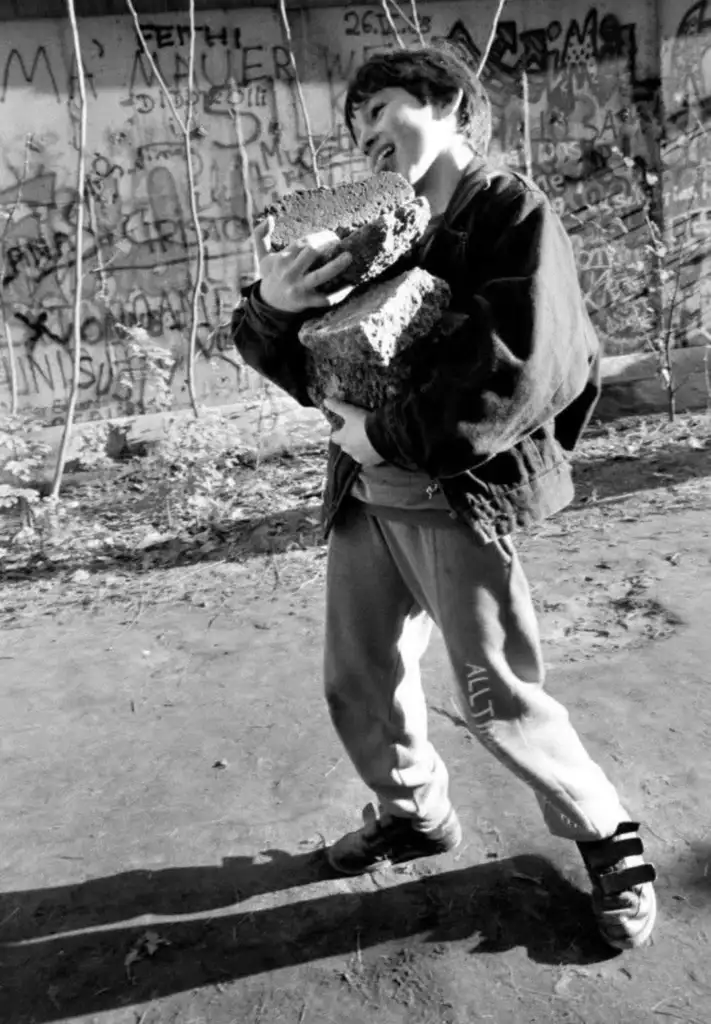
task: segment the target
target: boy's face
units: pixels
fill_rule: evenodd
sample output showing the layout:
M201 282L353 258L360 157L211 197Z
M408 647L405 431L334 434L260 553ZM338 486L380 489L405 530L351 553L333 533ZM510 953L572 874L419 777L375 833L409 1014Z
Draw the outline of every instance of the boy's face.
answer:
M437 158L452 147L458 135L455 115L445 111L430 103L422 103L404 88L389 87L372 95L354 114L353 127L358 148L367 156L373 173L384 170L398 172L417 190L418 184L422 184Z

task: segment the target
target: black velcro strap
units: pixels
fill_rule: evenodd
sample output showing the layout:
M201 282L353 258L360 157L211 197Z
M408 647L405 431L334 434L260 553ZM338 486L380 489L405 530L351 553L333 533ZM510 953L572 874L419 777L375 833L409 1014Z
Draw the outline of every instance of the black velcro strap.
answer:
M635 837L616 841L611 841L604 847L594 852L589 859L592 866L598 870L610 868L625 858L631 856L639 856L643 854L643 845L639 837Z
M637 837L620 840L608 840L597 843L581 843L580 848L587 865L595 871L606 870L612 868L626 857L631 856L639 856L643 854L643 846L641 840Z
M618 827L614 835L619 835L624 834L628 832L638 832L640 827L640 823L636 822L622 822Z
M616 872L600 875L597 880L604 895L609 896L618 894L646 883L656 881L656 872L652 864L642 864Z

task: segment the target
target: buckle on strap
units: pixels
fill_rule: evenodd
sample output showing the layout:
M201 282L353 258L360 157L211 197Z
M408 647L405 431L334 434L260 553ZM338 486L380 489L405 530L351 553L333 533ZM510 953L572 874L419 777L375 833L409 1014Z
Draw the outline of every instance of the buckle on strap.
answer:
M618 895L625 891L649 882L654 882L657 876L656 871L652 864L644 864L624 869L618 872L612 872L598 876L596 880L605 896L611 896Z

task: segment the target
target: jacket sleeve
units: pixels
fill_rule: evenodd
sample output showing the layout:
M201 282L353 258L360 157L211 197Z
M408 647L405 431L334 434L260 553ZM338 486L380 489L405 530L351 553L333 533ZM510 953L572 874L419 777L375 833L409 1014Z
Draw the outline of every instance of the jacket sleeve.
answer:
M241 303L234 311L231 326L232 336L237 349L247 365L294 397L303 406L309 407L314 405L307 392L306 373L306 351L298 339L298 331L306 318L301 314L286 313L273 308L260 299L258 283L247 289Z
M427 472L432 477L448 477L482 465L564 411L586 388L598 356L598 344L582 299L572 246L561 223L543 194L526 187L506 206L498 218L494 245L476 258L487 274L475 273L469 256L473 295L465 319L451 334L427 342L427 364L421 373L419 389L392 400L367 416L366 429L371 444L387 462ZM476 234L467 242L470 253L477 245Z

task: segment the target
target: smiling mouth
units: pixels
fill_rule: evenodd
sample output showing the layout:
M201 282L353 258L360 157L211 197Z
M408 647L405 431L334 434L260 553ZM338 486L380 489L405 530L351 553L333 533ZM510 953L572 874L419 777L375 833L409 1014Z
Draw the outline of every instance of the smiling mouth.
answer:
M394 155L395 149L393 145L389 144L380 150L375 159L373 165L373 171L376 172L380 170L386 161Z

